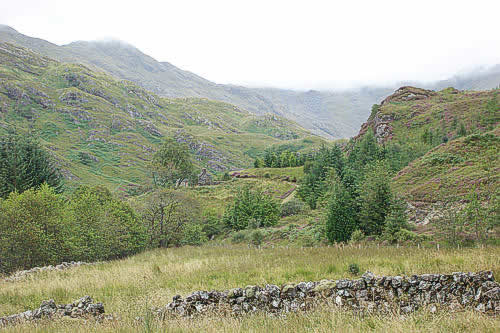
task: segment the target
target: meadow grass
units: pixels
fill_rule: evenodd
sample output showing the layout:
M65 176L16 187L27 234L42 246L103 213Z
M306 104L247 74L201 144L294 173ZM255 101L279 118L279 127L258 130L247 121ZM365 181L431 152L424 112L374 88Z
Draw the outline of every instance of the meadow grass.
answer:
M226 289L253 284L263 285L267 283L279 284L311 280L353 278L347 270L349 263L358 263L362 272L369 270L378 275L389 275L435 273L450 273L456 271L468 271L493 270L497 277L500 272L500 247L457 249L419 249L415 247L347 247L287 248L283 247L259 249L246 246L208 246L154 250L125 259L66 270L40 273L18 282L0 282L0 316L11 314L38 307L42 300L53 298L58 303L68 303L84 295L91 295L95 301L103 302L107 313L115 314L117 320L100 323L92 321L74 320L61 320L50 322L27 323L10 328L11 331L128 331L147 330L145 322L135 320L136 316L147 318L148 309L166 305L175 294L185 295L196 290ZM407 317L391 316L370 316L360 317L347 310L332 309L326 306L309 313L291 314L285 317L270 317L260 314L237 317L214 315L191 319L172 319L160 322L156 320L146 321L152 331L330 331L334 330L345 331L499 331L500 319L468 311L452 314L445 312L431 314L425 309Z

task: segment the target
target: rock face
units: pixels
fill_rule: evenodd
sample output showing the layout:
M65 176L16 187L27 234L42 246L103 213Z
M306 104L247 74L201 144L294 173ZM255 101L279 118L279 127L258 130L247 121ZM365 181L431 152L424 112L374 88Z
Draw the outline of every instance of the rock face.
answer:
M52 299L42 302L39 308L34 310L30 310L17 314L5 317L0 317L0 327L16 324L25 321L31 321L39 319L43 319L67 316L74 318L87 317L91 316L98 317L104 314L104 307L102 303L93 303L93 299L89 296L85 296L69 304L57 305Z
M472 308L478 311L491 314L500 314L500 285L494 280L492 271L474 273L430 274L407 276L376 276L368 271L358 280L324 280L317 282L303 282L296 284L287 284L281 287L275 285L257 286L250 286L223 291L197 291L183 298L179 295L174 297L171 303L156 311L163 316L189 316L212 311L240 314L261 311L269 313L284 313L301 310L307 310L322 303L334 304L361 312L391 312L403 314L410 313L424 306L431 306L434 311L444 307L449 309Z
M392 123L394 120L394 115L377 112L374 116L362 125L358 135L353 138L357 139L363 136L369 128L373 129L376 138L378 143L384 143L392 138L393 130ZM393 102L402 102L427 99L437 94L433 91L409 86L405 86L396 90L393 94L389 96L381 102L380 106Z

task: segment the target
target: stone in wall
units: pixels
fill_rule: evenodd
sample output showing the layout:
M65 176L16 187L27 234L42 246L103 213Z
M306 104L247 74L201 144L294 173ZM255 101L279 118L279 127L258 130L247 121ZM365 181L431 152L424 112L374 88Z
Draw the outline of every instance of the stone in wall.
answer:
M93 303L93 299L89 296L85 296L69 304L57 305L52 299L42 302L39 308L34 310L30 310L17 314L4 317L0 317L0 327L17 324L23 322L41 319L50 319L67 316L72 318L89 317L100 317L105 313L103 303Z
M407 314L415 311L424 306L431 306L432 311L445 307L452 310L466 308L472 308L482 313L496 314L500 313L500 286L494 280L492 271L474 273L430 274L407 276L376 276L368 271L359 279L324 280L317 282L303 282L296 284L287 284L280 287L275 285L257 286L250 286L223 291L197 291L183 298L177 294L165 308L155 309L160 316L190 316L213 311L240 314L261 311L274 314L284 313L310 309L322 303L331 304L352 309L358 312L374 312Z

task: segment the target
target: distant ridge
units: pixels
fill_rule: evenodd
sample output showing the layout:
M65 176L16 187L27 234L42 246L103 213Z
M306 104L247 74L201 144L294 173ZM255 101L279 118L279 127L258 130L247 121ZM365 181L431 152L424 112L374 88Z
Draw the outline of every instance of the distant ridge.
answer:
M0 40L16 44L30 49L43 55L65 62L85 64L95 70L103 71L118 78L132 81L161 96L168 97L201 97L230 103L258 115L273 113L290 119L297 122L314 133L330 139L349 137L355 135L359 127L370 114L371 106L390 94L397 87L367 87L360 89L338 92L316 91L301 91L267 88L250 88L234 85L217 84L190 72L178 68L167 62L160 62L145 54L135 47L124 42L114 41L103 41L93 42L79 41L61 46L36 38L26 36L3 24L0 28ZM450 85L458 85L458 89L490 89L500 85L500 66L493 71L481 73L473 77L459 77L425 86L430 89L440 89Z

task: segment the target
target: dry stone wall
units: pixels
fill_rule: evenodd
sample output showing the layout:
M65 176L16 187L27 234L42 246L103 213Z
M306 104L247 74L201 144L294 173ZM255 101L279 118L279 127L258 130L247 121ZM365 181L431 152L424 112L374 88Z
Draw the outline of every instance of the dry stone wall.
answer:
M85 265L92 265L92 263L88 263L79 261L77 262L74 261L70 262L63 262L57 265L52 265L40 267L36 267L26 270L18 271L3 280L10 282L17 281L22 279L32 274L47 271L57 271Z
M102 303L93 303L93 299L89 296L85 296L69 304L58 305L52 300L43 301L38 309L30 310L17 314L4 317L0 317L0 328L4 326L11 325L27 321L31 321L41 319L54 319L54 318L66 316L74 318L85 317L101 317L104 313L104 307Z
M444 307L453 310L471 308L484 313L498 315L500 311L500 285L495 281L491 271L473 273L429 274L406 276L377 276L367 271L360 279L324 280L317 282L302 282L297 284L256 286L250 286L223 291L197 291L183 298L179 295L174 297L172 302L162 309L156 309L161 316L189 316L212 311L238 314L261 311L277 314L310 309L322 303L332 303L340 307L345 307L362 312L375 312L408 314L428 305L433 312Z

